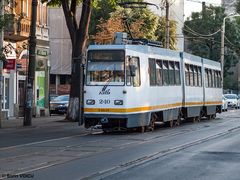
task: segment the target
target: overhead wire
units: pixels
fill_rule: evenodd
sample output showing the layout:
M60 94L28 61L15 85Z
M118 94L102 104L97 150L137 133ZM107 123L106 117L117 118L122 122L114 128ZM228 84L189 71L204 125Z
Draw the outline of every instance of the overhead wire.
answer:
M194 35L198 37L194 37L196 38L200 38L201 37L202 39L206 39L208 38L202 38L204 37L209 37L213 36L222 30L220 29L219 29L215 32L211 34L202 34L195 31L185 24L177 15L173 9L172 11L174 15L179 21L180 22L184 25L185 25L186 28L183 28L183 31L185 31ZM234 45L225 35L225 38L228 43L229 44L234 48L240 48L236 45ZM216 42L218 41L213 40ZM185 29L187 28L188 30ZM220 43L222 42L217 42Z

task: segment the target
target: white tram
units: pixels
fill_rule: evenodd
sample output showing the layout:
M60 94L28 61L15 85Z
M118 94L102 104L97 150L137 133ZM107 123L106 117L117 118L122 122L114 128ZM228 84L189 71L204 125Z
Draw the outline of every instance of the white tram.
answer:
M143 130L145 128L153 129L156 121L167 123L171 126L175 123L179 123L181 118L197 120L204 116L210 118L214 118L217 112L221 112L222 97L221 76L221 68L220 63L185 53L174 51L153 46L147 44L145 45L120 44L120 45L90 45L88 49L84 93L84 116L86 128L101 124L104 131L109 130L135 128L139 127Z

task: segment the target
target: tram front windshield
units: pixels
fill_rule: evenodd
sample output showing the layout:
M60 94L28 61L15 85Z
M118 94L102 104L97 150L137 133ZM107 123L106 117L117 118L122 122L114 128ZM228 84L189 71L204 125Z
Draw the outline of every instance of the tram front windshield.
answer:
M89 85L124 85L124 64L125 54L123 50L90 50L92 51L88 51L87 68L86 79L86 84Z

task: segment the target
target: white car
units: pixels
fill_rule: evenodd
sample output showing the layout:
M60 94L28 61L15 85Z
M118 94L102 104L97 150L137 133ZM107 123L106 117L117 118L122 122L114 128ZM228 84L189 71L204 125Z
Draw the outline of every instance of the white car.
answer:
M223 112L228 110L228 103L227 98L224 97L224 94L222 97L222 110Z
M228 100L226 100L228 104L228 107L232 107L237 109L238 107L239 109L240 104L239 103L239 99L237 95L235 94L225 94L224 97Z

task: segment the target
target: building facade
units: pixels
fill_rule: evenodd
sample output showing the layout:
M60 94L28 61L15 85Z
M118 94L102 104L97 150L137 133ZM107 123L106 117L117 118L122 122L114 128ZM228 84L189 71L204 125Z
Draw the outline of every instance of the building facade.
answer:
M4 29L4 53L8 61L3 70L3 77L4 75L3 84L3 111L6 117L14 117L23 116L24 111L25 95L25 88L27 71L28 63L28 42L30 30L32 0L22 0L17 2L9 1L9 4L5 4L5 13L11 14L13 17L13 23L12 23ZM37 39L36 52L36 69L34 89L34 108L33 115L38 116L44 114L48 114L48 79L49 63L48 59L49 51L49 29L47 25L47 8L46 4L42 4L40 0L39 0L37 10L37 20L36 35Z
M58 94L56 95L68 94L70 91L70 82L72 51L72 46L70 37L69 33L64 16L63 9L61 8L50 7L48 10L48 15L49 13L48 19L50 30L49 37L50 35L50 49L51 47L50 60L51 67L50 74L50 94ZM80 6L78 9L77 7L77 19L80 19L81 10Z

